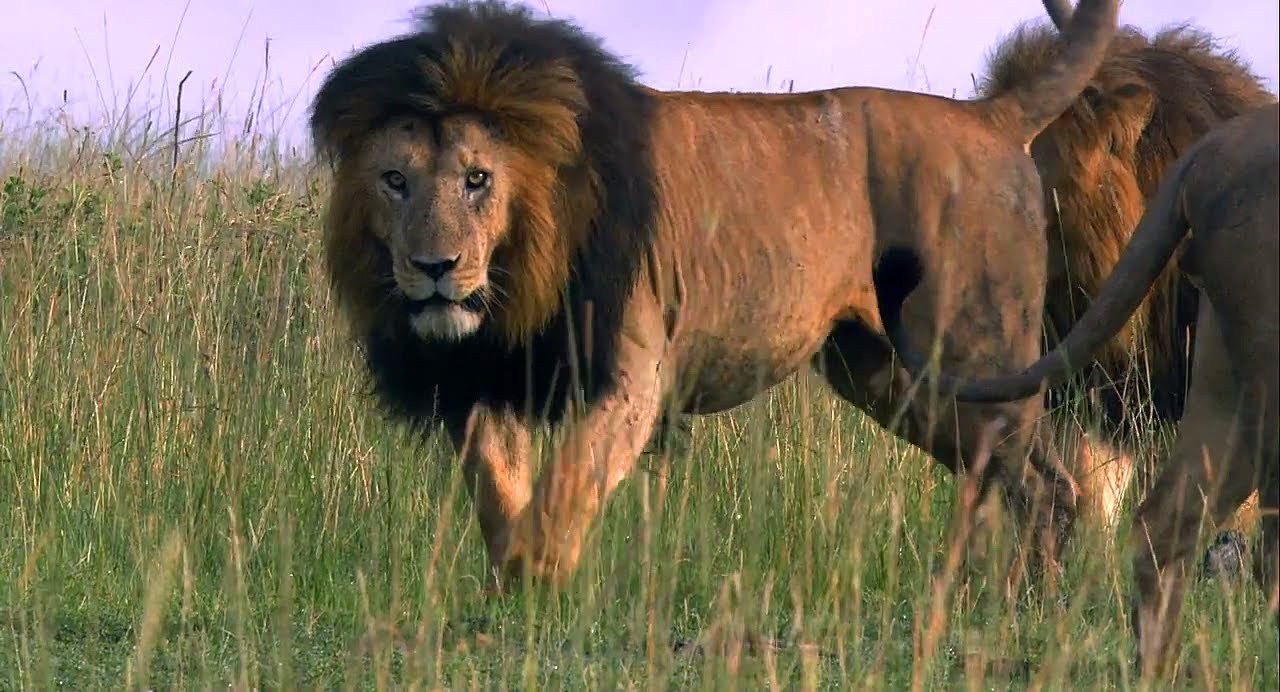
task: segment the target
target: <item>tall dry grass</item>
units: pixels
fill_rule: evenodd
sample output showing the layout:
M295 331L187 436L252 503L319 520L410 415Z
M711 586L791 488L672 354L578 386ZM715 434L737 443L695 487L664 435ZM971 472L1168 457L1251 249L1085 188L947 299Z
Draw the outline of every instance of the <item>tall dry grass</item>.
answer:
M56 120L0 129L0 599L0 688L98 688L488 687L941 688L1127 688L1133 684L1124 602L1128 590L1127 561L1114 533L1085 527L1071 548L1064 598L1020 606L999 596L1010 540L997 532L989 561L976 561L969 588L936 599L931 574L946 573L948 527L961 489L955 479L836 400L810 376L799 377L732 414L700 419L678 453L647 459L609 507L579 575L564 593L531 592L493 603L479 596L487 565L460 475L441 440L418 440L378 415L320 273L317 218L328 183L320 170L250 127L239 131L199 116L183 123L175 158L172 132L143 116L89 129ZM1254 591L1214 582L1200 585L1189 601L1183 674L1192 686L1217 689L1276 688L1276 635Z

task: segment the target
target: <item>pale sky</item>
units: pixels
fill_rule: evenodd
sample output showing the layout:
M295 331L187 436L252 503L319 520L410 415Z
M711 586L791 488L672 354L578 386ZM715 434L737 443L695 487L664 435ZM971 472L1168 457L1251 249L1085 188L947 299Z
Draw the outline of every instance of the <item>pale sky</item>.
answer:
M178 80L192 69L184 94L183 112L195 112L200 97L221 88L224 110L243 114L264 72L264 45L270 40L270 68L266 107L275 123L295 142L300 142L308 101L330 64L358 47L403 32L419 0L0 0L7 8L0 30L0 114L9 130L26 118L28 98L39 114L61 103L65 89L68 107L80 123L122 109L129 89L139 85L131 111L171 103ZM643 81L658 88L776 90L793 78L797 90L856 84L906 88L964 97L972 94L971 73L979 73L988 50L1021 21L1045 16L1039 0L762 0L526 0L539 11L570 18L604 39L606 46L640 68ZM1174 22L1191 21L1237 50L1276 91L1280 67L1280 8L1274 0L1125 0L1120 20L1149 31Z

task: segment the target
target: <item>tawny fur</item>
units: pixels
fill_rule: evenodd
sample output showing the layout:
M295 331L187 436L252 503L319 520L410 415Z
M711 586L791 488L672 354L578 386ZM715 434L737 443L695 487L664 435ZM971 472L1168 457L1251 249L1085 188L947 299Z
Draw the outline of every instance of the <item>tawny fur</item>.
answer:
M666 415L723 411L739 405L812 363L840 394L887 427L912 393L880 329L879 301L901 278L896 268L909 256L925 266L929 276L904 307L913 337L939 345L943 364L974 375L1039 354L1046 257L1041 184L1026 147L1075 98L1098 64L1116 25L1116 0L1086 0L1074 17L1063 58L1001 96L968 102L884 89L847 88L797 94L664 93L638 85L632 72L574 26L496 3L439 5L425 12L418 33L363 49L332 72L316 97L311 124L318 148L334 162L336 183L325 220L325 263L341 306L361 344L378 397L393 413L420 425L443 423L462 459L491 559L500 573L560 578L574 571L586 530ZM963 469L989 423L1002 418L1010 427L982 481L1004 481L1006 496L1055 559L1074 515L1074 484L1037 426L1041 402L958 407L922 396L912 399L900 435L955 471ZM530 489L530 428L543 421L566 426L565 442Z
M1135 27L1122 27L1113 40L1103 63L1078 100L1036 138L1031 148L1045 188L1050 258L1045 317L1050 335L1068 333L1113 269L1147 203L1172 162L1211 128L1231 117L1277 100L1246 63L1208 34L1191 26L1177 25L1148 36ZM1196 312L1194 288L1171 267L1159 277L1137 313L1099 353L1074 384L1091 386L1103 406L1085 418L1101 420L1104 436L1122 443L1109 450L1104 440L1092 435L1082 442L1092 453L1067 455L1082 487L1083 507L1113 522L1133 473L1131 435L1144 420L1174 421L1181 416ZM1058 53L1057 30L1044 23L1022 26L994 48L977 93L995 95L1035 77ZM1058 429L1075 430L1072 410L1056 405ZM1058 389L1049 403L1064 401Z
M1280 574L1280 398L1280 105L1271 104L1216 126L1172 166L1126 248L1092 304L1057 348L1018 374L967 382L944 373L933 381L963 401L996 402L1033 394L1046 383L1065 378L1119 331L1186 240L1179 267L1201 290L1194 370L1185 414L1178 424L1175 447L1137 513L1131 538L1137 594L1132 623L1138 639L1139 660L1146 675L1165 673L1178 648L1176 630L1183 595L1186 564L1197 543L1202 516L1211 527L1224 521L1255 491L1264 514L1260 547L1255 552L1255 576L1277 618L1277 578ZM886 311L885 324L901 351L909 354L891 311Z

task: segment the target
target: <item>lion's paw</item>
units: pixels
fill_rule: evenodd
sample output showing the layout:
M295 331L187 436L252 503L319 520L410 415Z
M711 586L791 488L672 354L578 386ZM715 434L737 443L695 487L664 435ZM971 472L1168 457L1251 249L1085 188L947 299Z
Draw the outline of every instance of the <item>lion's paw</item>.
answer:
M1243 535L1233 529L1220 533L1206 549L1202 560L1201 571L1203 579L1221 579L1229 582L1247 574L1247 544Z

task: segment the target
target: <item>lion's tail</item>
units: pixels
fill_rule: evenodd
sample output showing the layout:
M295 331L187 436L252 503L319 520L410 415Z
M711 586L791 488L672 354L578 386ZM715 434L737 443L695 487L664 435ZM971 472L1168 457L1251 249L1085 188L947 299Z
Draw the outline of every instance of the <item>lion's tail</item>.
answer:
M926 374L920 355L911 350L900 315L901 305L908 291L890 291L881 304L881 318L891 344L913 376L931 380L943 395L953 395L960 401L987 403L1019 400L1033 396L1045 385L1052 386L1089 361L1094 353L1120 330L1139 305L1167 264L1190 227L1183 203L1183 180L1195 157L1194 148L1182 157L1167 174L1114 269L1087 310L1056 348L1019 373L978 380L965 380L949 374Z
M992 97L977 102L988 118L1026 147L1045 128L1070 107L1092 78L1103 61L1118 25L1118 0L1080 0L1079 6L1072 13L1068 0L1042 0L1047 12L1061 31L1061 50L1042 73Z
M1060 32L1065 31L1071 22L1074 10L1070 0L1044 0L1044 5L1051 20L1055 26Z

